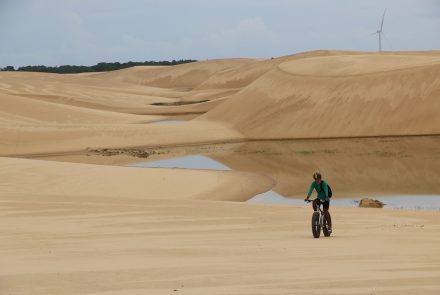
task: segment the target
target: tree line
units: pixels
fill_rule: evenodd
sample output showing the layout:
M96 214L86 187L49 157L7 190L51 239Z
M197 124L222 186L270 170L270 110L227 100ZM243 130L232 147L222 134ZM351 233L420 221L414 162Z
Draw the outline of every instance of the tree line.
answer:
M185 60L181 59L182 60L162 61L156 61L134 62L131 61L124 63L115 62L111 63L102 62L95 65L89 66L62 65L53 67L41 65L33 66L25 66L16 68L12 66L7 66L0 69L2 71L13 71L36 72L45 72L50 73L69 74L73 73L96 72L101 72L118 70L131 67L138 66L170 66L194 62L198 61L189 59Z

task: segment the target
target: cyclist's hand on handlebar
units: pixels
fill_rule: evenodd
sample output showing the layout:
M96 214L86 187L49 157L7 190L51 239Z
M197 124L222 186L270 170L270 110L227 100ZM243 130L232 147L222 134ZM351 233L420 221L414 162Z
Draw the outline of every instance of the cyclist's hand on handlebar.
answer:
M307 196L304 200L305 202L309 202L309 198Z

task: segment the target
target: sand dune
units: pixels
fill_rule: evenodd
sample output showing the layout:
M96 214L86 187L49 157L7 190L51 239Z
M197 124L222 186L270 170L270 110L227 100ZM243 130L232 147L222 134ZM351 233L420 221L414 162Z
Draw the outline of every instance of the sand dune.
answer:
M312 57L283 62L275 69L269 71L223 104L200 118L230 123L249 138L310 138L432 134L440 134L440 119L438 115L440 108L440 72L439 55L383 55L372 54L368 55L340 55L321 57Z
M144 123L163 120L169 117L195 116L203 113L222 103L232 91L221 89L213 89L197 92L191 99L202 103L179 104L179 100L185 100L189 93L188 89L162 88L135 84L117 80L127 75L137 75L138 68L113 73L78 75L61 75L41 73L0 73L0 133L2 140L0 147L0 155L15 155L49 153L60 153L82 151L88 148L176 144L237 139L242 137L239 133L229 127L213 123L184 126L149 126ZM196 65L196 69L178 70L176 75L192 76L188 73L205 68L215 72L235 64L235 61L209 62L210 65ZM141 73L151 71L146 67L142 67ZM114 80L106 75L116 75ZM248 62L237 60L237 64Z
M107 127L98 127L100 123L134 123L149 122L163 118L123 115L118 113L161 116L200 115L191 126L200 125L201 133L194 136L201 142L212 140L213 136L205 131L212 121L235 134L233 139L284 138L354 137L435 134L440 134L440 102L438 98L440 86L440 52L406 52L381 54L360 52L316 51L267 60L239 59L205 61L171 67L137 67L113 72L82 75L63 75L28 73L0 73L0 102L3 106L0 121L10 127L19 122L38 125L43 122L93 124L80 130L85 130L84 139L100 134L104 136L100 141L102 146L124 146L124 136L106 137ZM125 143L127 146L176 143L184 144L186 140L165 140L160 136L154 139L150 137ZM145 130L142 134L157 134L155 126L119 126L117 130ZM73 144L69 150L84 149L86 144ZM217 140L230 140L231 136L219 136ZM5 137L7 143L14 146L14 139ZM24 128L18 133L29 134ZM23 108L27 102L32 108ZM47 137L44 129L42 140ZM97 134L91 136L90 129ZM184 130L179 127L175 133Z
M201 114L211 109L219 103L198 105L194 104L187 105L178 102L195 102L226 98L241 89L205 89L192 92L192 88L209 78L211 74L231 68L236 68L253 62L253 60L238 60L224 60L195 63L178 67L136 67L108 73L92 73L73 75L62 75L42 73L28 73L24 72L16 73L0 73L0 93L26 98L60 104L65 104L78 107L134 114L164 115ZM169 105L166 109L158 104ZM173 107L173 104L179 104L180 107Z
M178 97L183 96L185 92L178 91L145 86L139 86L92 78L94 76L68 75L62 75L42 73L24 73L0 73L0 93L56 103L88 108L124 112L125 109L134 109L141 110L153 103L158 102L174 102Z
M142 145L185 144L185 139L177 135L178 140L164 140L165 136L150 137L158 134L156 126L124 126L119 124L148 122L164 118L154 116L175 116L184 115L199 116L191 126L201 125L190 132L201 142L207 142L215 138L205 126L217 126L224 129L228 136L219 135L216 140L268 138L305 138L383 136L433 134L440 134L439 110L440 104L438 98L440 86L440 52L406 52L381 54L360 52L316 51L267 60L238 59L206 61L172 67L137 67L113 72L82 75L62 75L31 73L0 73L1 122L22 135L13 137L8 130L1 130L4 140L10 147L23 143L23 138L30 138L28 145L48 138L50 128L57 139L61 136L54 125L48 129L40 124L55 123L93 124L84 128L76 129L74 137L67 131L65 147L61 151L83 149L89 146L96 147L96 139L105 147ZM32 140L27 129L17 130L17 121L35 125L36 140ZM125 142L124 132L143 134L144 138ZM98 125L114 122L120 125L111 136L107 136L108 127ZM67 149L70 140L81 137L85 139L83 144L74 143ZM0 147L0 154L10 154L11 150ZM120 112L141 115L156 115L151 117L124 115ZM176 127L175 135L188 128ZM93 136L92 144L85 144ZM66 131L65 125L59 128ZM20 143L14 142L20 137ZM40 144L38 150L43 151Z

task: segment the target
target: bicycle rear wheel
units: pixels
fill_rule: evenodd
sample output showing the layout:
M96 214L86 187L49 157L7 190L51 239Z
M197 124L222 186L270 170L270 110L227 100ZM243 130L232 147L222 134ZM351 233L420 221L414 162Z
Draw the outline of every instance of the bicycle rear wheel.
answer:
M311 223L312 227L312 231L314 238L318 238L320 237L321 229L320 221L320 217L318 212L314 212L312 216L312 221Z
M327 210L327 214L324 214L323 219L323 226L322 231L323 229L324 236L329 237L331 235L331 231L329 230L331 222L331 217L329 212Z

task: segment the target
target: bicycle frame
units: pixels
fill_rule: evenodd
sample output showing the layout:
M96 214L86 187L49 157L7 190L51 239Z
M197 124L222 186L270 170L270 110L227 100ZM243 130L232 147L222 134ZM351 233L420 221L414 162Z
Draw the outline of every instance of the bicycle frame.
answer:
M313 212L312 219L312 231L313 235L315 238L319 238L321 230L321 228L323 232L326 237L330 236L331 232L327 227L327 225L324 219L325 217L325 213L321 207L322 203L316 205L318 210ZM316 200L307 200L309 203L314 201ZM328 211L328 215L331 215L330 214ZM328 217L331 218L330 216Z

